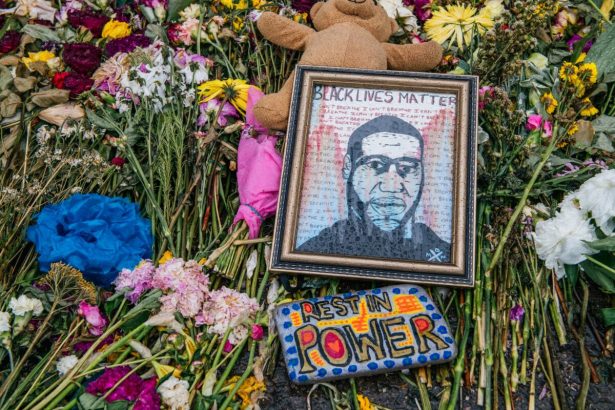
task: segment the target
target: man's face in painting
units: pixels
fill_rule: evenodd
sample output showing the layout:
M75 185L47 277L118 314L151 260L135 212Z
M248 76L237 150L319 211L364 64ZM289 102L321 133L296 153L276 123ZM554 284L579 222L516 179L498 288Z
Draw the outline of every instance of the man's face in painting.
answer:
M391 232L404 227L413 216L419 201L423 185L422 144L416 136L390 132L377 132L362 138L360 151L355 150L354 159L351 152L345 155L343 174L347 182L349 211L367 223L371 224L385 232Z

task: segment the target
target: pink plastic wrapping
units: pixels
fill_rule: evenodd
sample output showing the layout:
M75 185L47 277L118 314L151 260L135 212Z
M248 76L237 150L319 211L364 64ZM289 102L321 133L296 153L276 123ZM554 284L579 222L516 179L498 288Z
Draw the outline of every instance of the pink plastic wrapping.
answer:
M269 135L266 128L259 124L254 117L252 107L264 94L256 88L250 87L248 94L246 117L246 125L238 147L237 172L238 189L241 204L232 224L244 219L249 228L249 238L254 240L258 235L262 224L265 219L275 214L277 205L282 163L282 158L275 148L277 137Z

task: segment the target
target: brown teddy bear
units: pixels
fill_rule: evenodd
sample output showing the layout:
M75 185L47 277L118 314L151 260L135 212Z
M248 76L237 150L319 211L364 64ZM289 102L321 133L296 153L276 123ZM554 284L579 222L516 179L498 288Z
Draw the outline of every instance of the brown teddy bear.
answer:
M390 36L399 29L395 20L390 18L382 7L375 4L373 0L330 0L317 3L309 11L315 30L272 12L262 12L257 22L257 26L262 35L271 42L282 47L303 52L298 64L305 65L343 67L382 70L426 71L435 67L441 61L442 55L441 45L433 41L425 43L400 45L387 43ZM278 92L264 96L254 107L254 115L263 126L275 130L285 130L287 126L294 76L294 70Z

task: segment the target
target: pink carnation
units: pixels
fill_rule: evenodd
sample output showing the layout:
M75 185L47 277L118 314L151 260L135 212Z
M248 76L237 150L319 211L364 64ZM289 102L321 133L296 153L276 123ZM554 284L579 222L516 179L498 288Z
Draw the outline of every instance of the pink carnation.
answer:
M550 137L552 134L552 124L549 120L544 120L541 115L537 114L531 114L528 118L526 125L526 129L529 131L533 131L542 129L542 131L545 135Z
M126 297L130 302L134 304L144 292L153 288L152 282L155 268L152 262L148 260L144 260L133 270L127 269L123 269L113 283L118 290L123 289L131 289L131 292L126 293Z
M101 313L97 305L91 305L84 301L81 301L79 305L77 313L85 318L88 324L89 330L92 335L99 336L102 334L107 324L107 321Z
M247 323L254 319L255 314L259 311L259 306L256 300L243 293L224 287L220 289L210 292L209 297L203 305L202 311L196 317L196 325L204 324L209 325L208 332L223 336L230 327L233 328L228 340L231 344L236 345L248 336L248 332Z
M204 301L209 291L209 277L202 272L202 266L195 261L191 260L186 262L180 258L173 258L158 267L153 277L152 284L153 287L163 290L166 294L160 299L162 303L162 311L174 312L179 311L183 316L187 318L196 316L199 312Z
M109 403L122 400L126 401L135 402L133 409L146 410L160 409L160 398L156 390L156 378L150 378L144 381L137 373L132 373L115 388L105 399ZM132 369L128 366L121 366L113 368L107 368L100 377L87 385L86 392L93 395L104 395L121 379L127 375Z

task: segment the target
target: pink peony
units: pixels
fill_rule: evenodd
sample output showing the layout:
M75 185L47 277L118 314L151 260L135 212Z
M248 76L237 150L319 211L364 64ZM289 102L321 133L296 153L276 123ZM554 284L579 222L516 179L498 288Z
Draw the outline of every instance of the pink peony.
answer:
M162 311L172 312L179 311L183 316L187 318L196 316L199 312L204 301L209 291L209 279L207 275L203 273L202 268L197 262L192 260L186 261L180 258L173 258L158 267L152 278L152 287L163 290L166 294L160 299L162 303Z
M100 336L103 332L107 324L107 321L101 313L98 306L89 304L85 301L81 301L79 305L77 313L81 316L85 318L88 324L89 330L92 335L96 336Z

